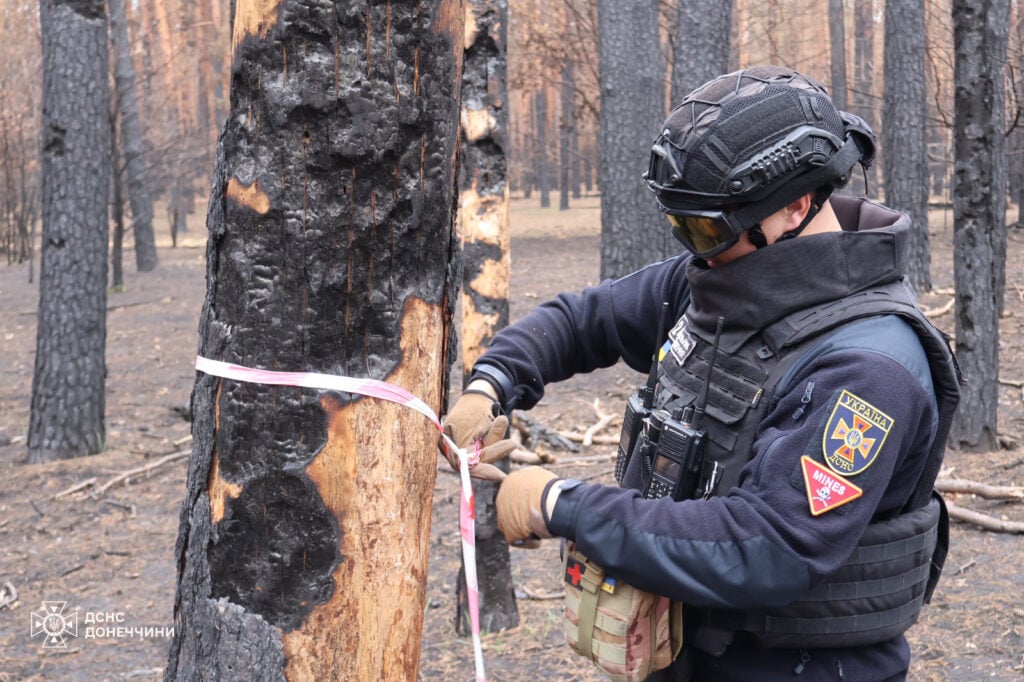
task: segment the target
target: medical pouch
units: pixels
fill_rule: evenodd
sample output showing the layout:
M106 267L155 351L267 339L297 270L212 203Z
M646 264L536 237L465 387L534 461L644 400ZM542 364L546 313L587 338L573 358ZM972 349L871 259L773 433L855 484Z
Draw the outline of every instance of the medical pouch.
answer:
M639 682L655 671L667 667L682 648L682 604L635 588L606 574L602 568L591 562L570 543L566 546L563 566L565 578L565 596L564 623L567 643L578 654L590 660L613 682Z

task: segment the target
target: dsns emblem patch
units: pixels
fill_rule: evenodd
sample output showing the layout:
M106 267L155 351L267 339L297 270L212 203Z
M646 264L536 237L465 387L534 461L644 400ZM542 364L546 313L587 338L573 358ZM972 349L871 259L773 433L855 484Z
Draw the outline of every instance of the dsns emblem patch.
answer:
M831 469L840 475L849 476L857 475L871 466L879 453L894 422L892 418L848 391L843 389L826 425L823 436L823 453L826 462Z

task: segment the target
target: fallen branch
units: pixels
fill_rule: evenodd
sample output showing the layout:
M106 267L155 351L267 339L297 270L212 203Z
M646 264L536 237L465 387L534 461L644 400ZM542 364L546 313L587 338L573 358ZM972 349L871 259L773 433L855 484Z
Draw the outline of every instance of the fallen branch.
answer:
M509 457L510 461L521 464L534 465L541 464L544 460L539 454L520 447L513 450Z
M932 318L933 317L939 317L949 313L953 309L955 302L955 298L951 298L946 304L938 308L928 308L921 310L926 317Z
M584 456L562 459L556 463L560 466L569 466L574 465L600 463L612 460L617 457L617 454L602 454L598 455Z
M593 444L595 436L601 431L618 419L618 415L606 413L601 410L599 399L595 398L592 406L599 420L584 432L582 443L585 447Z
M573 452L578 452L579 448L575 443L568 440L555 431L523 413L515 412L515 420L522 423L526 428L534 440L543 440L549 444L556 448L566 449Z
M934 486L940 491L946 493L954 493L971 494L989 500L1024 500L1024 486L997 486L964 479L938 479Z
M973 524L985 529L997 532L1010 533L1019 533L1024 534L1024 522L1005 521L989 515L964 508L948 502L946 504L951 519Z
M98 477L92 477L72 486L54 495L52 499L57 499L66 496L90 486L96 483Z
M611 445L619 443L620 438L616 436L598 436L591 437L591 445L595 444L602 445ZM583 443L586 435L578 432L559 431L558 435L567 440L576 443Z
M510 431L510 438L518 446L509 454L509 460L516 463L532 465L551 462L555 460L553 456L538 453L527 448L524 442L524 438L528 438L529 434L520 424L516 424Z
M191 454L191 450L185 450L169 454L149 464L129 470L115 477L96 489L95 494L100 495L104 494L108 489L120 483L124 483L133 476L149 472L167 463L179 460L187 457Z

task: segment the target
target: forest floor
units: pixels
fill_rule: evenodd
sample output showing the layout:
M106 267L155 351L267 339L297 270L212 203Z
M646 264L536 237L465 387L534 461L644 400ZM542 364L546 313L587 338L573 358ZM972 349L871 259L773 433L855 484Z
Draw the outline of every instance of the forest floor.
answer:
M38 465L24 464L36 331L37 285L29 283L27 265L0 267L0 331L3 353L0 365L0 682L67 680L158 680L165 665L175 586L173 554L190 448L188 423L183 415L193 383L198 316L205 291L205 230L196 216L191 231L174 250L162 238L159 269L147 274L134 273L132 251L125 252L126 290L108 295L107 450L100 455ZM1024 680L1024 539L954 522L950 554L935 598L909 636L915 653L911 681ZM599 674L565 647L560 616L561 575L557 542L548 542L540 549L510 553L521 623L517 628L484 636L483 650L490 680L600 680ZM511 310L513 320L560 291L577 289L598 282L599 210L596 197L575 201L572 210L539 209L536 198L513 200ZM421 680L470 680L474 678L470 639L455 635L455 586L460 559L457 517L457 477L438 466L420 669ZM999 433L1024 442L1024 340L1024 230L1010 230L1005 318L1001 322ZM555 430L581 432L597 422L597 411L619 414L641 376L621 366L554 385L530 417ZM1024 485L1024 450L1007 449L983 454L948 452L945 475L1002 485ZM938 211L931 218L934 292L922 298L925 308L939 310L952 298L952 218ZM591 445L574 452L536 445L557 460L549 466L559 474L610 483L615 445ZM950 495L958 504L1010 520L1024 521L1024 504L986 501L967 495ZM76 613L77 637L67 632L62 646L48 646L40 630L48 609L70 629ZM933 319L952 333L953 315L945 312ZM124 472L146 467L150 469L123 479ZM600 434L616 437L614 425Z

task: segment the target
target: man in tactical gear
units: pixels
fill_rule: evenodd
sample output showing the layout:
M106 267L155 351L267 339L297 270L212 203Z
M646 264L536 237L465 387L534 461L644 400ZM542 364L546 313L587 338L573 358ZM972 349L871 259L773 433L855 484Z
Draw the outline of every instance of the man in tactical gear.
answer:
M622 361L654 376L627 410L617 472L622 488L563 480L539 467L520 468L503 480L496 502L500 529L512 544L555 536L570 539L582 553L619 581L685 604L685 649L672 665L649 679L706 680L900 680L906 677L911 655L905 636L938 579L947 544L948 524L940 498L932 491L959 391L959 374L945 338L921 314L904 277L909 218L872 201L831 195L874 156L874 135L861 119L836 110L822 86L809 77L781 67L755 67L722 76L696 89L670 114L655 141L645 179L686 253L576 294L562 294L500 333L473 369L468 394L450 410L445 429L462 448L479 439L494 452L506 451L492 420L500 413L536 405L547 383Z

